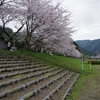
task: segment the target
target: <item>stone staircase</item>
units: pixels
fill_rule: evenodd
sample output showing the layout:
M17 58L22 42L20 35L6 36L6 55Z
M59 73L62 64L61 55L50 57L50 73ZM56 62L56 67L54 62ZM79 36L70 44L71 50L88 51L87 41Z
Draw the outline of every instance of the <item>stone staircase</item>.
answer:
M43 62L36 59L30 61L23 59L20 57L15 57L14 55L8 54L0 54L0 100L65 100L65 98L69 93L71 91L74 84L79 76L79 74L68 70L64 68L57 67L43 63Z

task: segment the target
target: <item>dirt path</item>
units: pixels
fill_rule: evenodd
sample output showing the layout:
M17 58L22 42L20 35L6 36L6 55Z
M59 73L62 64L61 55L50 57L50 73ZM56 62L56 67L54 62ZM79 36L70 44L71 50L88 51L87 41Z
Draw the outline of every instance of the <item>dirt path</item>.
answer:
M85 85L85 89L84 89L80 98L80 99L77 100L100 100L100 75L97 75L99 76L92 77L86 80L85 84L83 85Z

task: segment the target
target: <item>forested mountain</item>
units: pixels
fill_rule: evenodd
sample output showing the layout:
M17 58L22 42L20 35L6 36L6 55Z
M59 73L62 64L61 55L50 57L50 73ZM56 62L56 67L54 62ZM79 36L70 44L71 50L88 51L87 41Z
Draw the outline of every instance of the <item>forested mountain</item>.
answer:
M100 54L100 39L97 39L93 40L77 40L76 42L78 45L80 49L81 53L88 55L96 55Z

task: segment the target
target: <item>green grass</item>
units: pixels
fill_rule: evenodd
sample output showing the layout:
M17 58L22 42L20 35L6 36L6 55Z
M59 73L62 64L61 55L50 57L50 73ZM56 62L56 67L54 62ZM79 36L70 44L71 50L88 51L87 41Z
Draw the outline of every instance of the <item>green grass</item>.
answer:
M85 76L82 74L81 73L80 77L74 87L73 91L70 96L66 97L66 100L77 100L77 98L79 98L81 94L81 92L84 88L84 83L86 79L87 76Z
M11 77L12 79L21 78L23 76L21 75L18 75Z
M81 60L69 57L60 56L56 55L50 55L46 53L37 53L29 51L23 50L18 51L14 52L17 54L17 53L24 57L25 56L27 56L27 58L31 58L29 57L33 56L46 62L57 66L64 67L71 70L78 72L81 72Z
M80 73L80 76L77 82L74 87L74 89L70 96L67 97L66 100L81 100L79 98L81 97L82 93L82 91L84 91L88 88L85 86L85 82L87 85L87 80L91 78L92 81L94 81L94 78L98 76L100 77L100 74L99 65L92 65L92 69L90 71L90 64L89 66L88 62L85 61L84 66L84 68L83 73ZM90 82L88 85L89 87Z
M13 53L17 55L19 55L23 57L24 59L26 56L26 59L33 59L37 58L46 62L50 64L52 64L58 66L63 67L70 70L77 72L81 73L80 74L80 77L76 84L75 85L73 92L71 94L66 100L79 100L78 98L80 97L81 93L85 88L85 85L84 84L88 78L93 77L100 75L100 70L99 65L92 65L92 69L90 69L90 65L87 60L86 62L85 60L84 65L84 70L82 70L82 61L79 59L68 57L61 56L55 55L50 55L46 53L38 53L24 50L20 50L18 51L14 51ZM13 52L8 52L8 51L6 52L11 53ZM7 51L3 51L1 52L5 52Z

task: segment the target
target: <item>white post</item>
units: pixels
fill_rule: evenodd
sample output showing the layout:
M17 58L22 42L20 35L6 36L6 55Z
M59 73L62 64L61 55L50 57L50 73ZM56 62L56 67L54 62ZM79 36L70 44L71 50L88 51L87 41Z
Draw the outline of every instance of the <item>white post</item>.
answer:
M90 63L90 70L91 68L91 61Z
M84 70L84 64L82 60L82 70Z
M82 70L84 70L84 55L82 55Z

